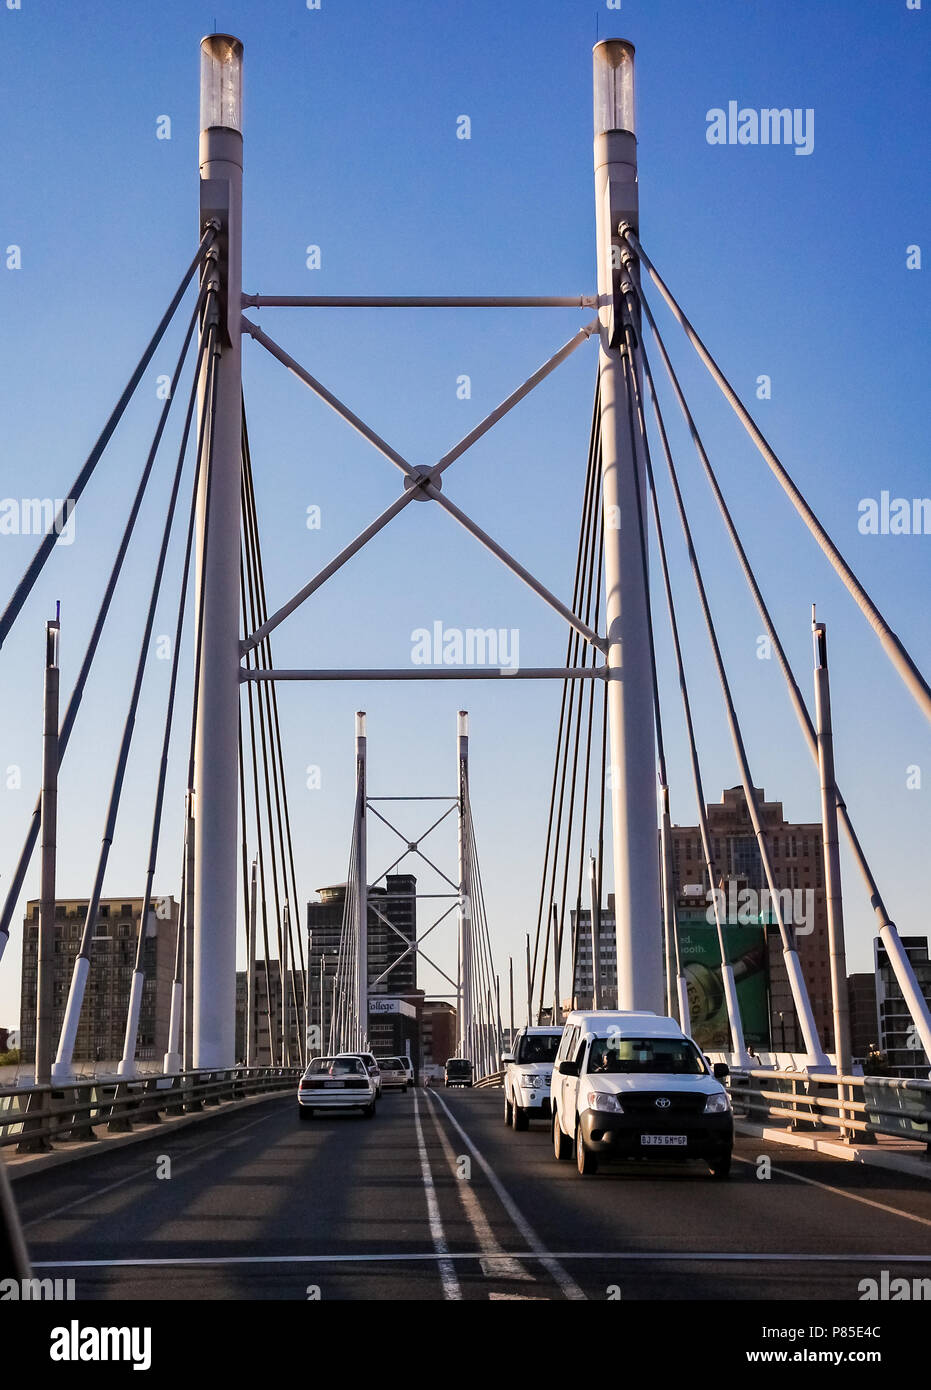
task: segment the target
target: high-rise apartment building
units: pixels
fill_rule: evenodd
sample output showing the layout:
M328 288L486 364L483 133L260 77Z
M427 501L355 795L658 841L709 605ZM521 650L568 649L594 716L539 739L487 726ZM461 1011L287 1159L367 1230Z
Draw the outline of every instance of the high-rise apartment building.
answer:
M876 997L878 1016L879 1046L893 1075L927 1080L931 1065L918 1036L917 1029L906 1005L905 1000L882 942L877 938L874 945ZM928 937L909 936L901 938L902 945L913 967L919 988L926 1002L931 1006L931 963Z
M417 988L417 952L407 946L416 936L416 877L410 874L388 874L385 879L385 887L369 887L368 926L368 974L370 998L385 996L409 1000L416 1009L421 996ZM345 904L346 885L339 884L317 890L319 901L307 904L309 983L309 1025L320 1029L321 1046L326 1047L332 1007L332 987L337 965ZM384 1027L389 1016L382 1013L379 1026Z
M101 900L91 940L90 967L73 1056L75 1061L116 1061L122 1056L143 899L112 899ZM178 904L170 897L152 899L146 921L143 960L145 979L138 1031L136 1060L159 1061L167 1050L178 921ZM89 905L88 899L61 899L56 902L53 985L53 1026L58 1039ZM36 1037L36 998L39 922L39 902L28 901L24 929L21 999L21 1050L23 1061L34 1060Z

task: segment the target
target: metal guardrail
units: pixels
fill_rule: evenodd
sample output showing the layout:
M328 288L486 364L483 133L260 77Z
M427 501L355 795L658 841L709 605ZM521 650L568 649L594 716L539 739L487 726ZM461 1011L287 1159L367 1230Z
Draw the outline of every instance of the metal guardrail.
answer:
M504 1071L498 1071L487 1075L474 1082L474 1088L488 1088L500 1086L503 1084Z
M0 1146L17 1144L20 1152L50 1151L53 1141L98 1140L95 1128L106 1124L108 1133L131 1132L135 1124L160 1122L162 1115L189 1113L254 1095L296 1089L302 1069L290 1067L235 1068L109 1080L93 1079L39 1086L0 1089Z
M925 1144L931 1157L931 1081L873 1076L838 1076L814 1073L757 1069L749 1071L732 1071L729 1085L735 1105L735 1117L757 1122L774 1119L794 1130L837 1130L840 1136L862 1144L874 1142L877 1133L911 1140Z

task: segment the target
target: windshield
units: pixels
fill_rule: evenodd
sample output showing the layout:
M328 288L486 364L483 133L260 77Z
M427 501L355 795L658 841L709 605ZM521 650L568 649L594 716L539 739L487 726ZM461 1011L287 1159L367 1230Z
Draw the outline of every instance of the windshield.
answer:
M403 1066L399 1058L379 1058L377 1060L379 1068L385 1070L403 1070Z
M305 1077L323 1076L338 1077L359 1076L365 1074L362 1062L356 1058L318 1058L311 1061L305 1073Z
M587 1070L591 1073L641 1073L695 1075L705 1074L706 1068L698 1050L690 1040L683 1038L622 1038L614 1036L605 1038L596 1038L592 1041Z
M448 1072L467 1073L471 1072L471 1062L463 1059L451 1059L447 1061L446 1067Z
M557 1033L552 1035L526 1035L520 1039L515 1056L516 1063L521 1064L553 1062L560 1044L562 1033Z

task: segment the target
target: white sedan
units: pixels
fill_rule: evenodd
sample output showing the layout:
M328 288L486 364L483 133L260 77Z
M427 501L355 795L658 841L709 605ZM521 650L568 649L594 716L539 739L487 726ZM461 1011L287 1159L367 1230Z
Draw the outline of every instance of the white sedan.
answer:
M360 1057L323 1057L312 1059L298 1085L298 1110L300 1121L310 1120L316 1110L337 1110L360 1109L366 1118L373 1118L376 1112L376 1086Z

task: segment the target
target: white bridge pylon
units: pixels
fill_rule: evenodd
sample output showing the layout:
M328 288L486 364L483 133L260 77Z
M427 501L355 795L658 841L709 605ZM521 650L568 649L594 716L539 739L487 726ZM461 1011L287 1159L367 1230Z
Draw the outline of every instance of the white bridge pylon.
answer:
M195 988L198 997L196 1065L218 1065L232 1060L232 1026L216 1014L217 1000L232 996L234 971L229 885L235 882L235 817L214 817L212 786L235 777L235 719L229 688L229 650L235 641L242 660L412 501L430 501L445 511L562 617L604 664L458 672L418 670L273 670L240 665L238 681L487 678L607 680L613 780L614 878L623 1006L663 1010L662 944L659 881L653 844L657 818L652 691L647 655L648 606L636 526L606 528L604 546L608 596L607 633L597 633L443 492L443 474L585 342L598 334L602 393L610 405L600 413L606 502L634 517L644 495L636 476L643 466L627 427L627 390L614 323L609 216L636 221L636 144L628 112L632 112L632 50L621 44L628 59L618 105L604 107L605 81L616 76L615 48L596 48L596 109L600 100L608 124L596 132L600 296L338 298L241 294L239 276L242 218L240 164L233 168L231 152L241 149L241 44L229 35L214 35L203 41L202 106L212 123L203 130L202 221L218 220L222 249L215 266L226 314L221 339L215 451L224 456L214 467L204 588L205 610L211 613L211 641L204 645L198 764L211 781L199 782ZM413 465L304 368L255 322L234 312L237 304L247 307L567 307L599 308L599 312L431 467ZM231 596L239 530L239 502L222 442L240 431L241 390L226 377L239 372L239 342L245 331L401 471L404 486L398 497L297 593L240 642ZM468 951L460 969L469 971Z

